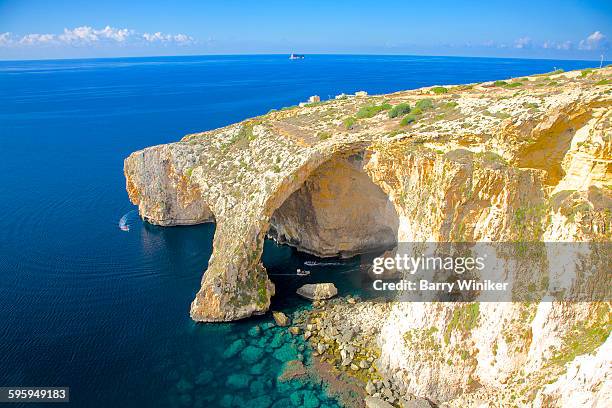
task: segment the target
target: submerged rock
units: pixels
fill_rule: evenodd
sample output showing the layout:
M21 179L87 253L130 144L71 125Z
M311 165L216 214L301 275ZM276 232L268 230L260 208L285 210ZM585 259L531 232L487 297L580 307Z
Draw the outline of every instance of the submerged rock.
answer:
M230 388L239 389L243 389L248 387L252 376L245 374L231 374L226 381L226 386Z
M246 341L242 339L238 339L231 344L230 345L224 352L223 354L223 358L228 359L233 357L237 355L240 351L246 347Z
M205 369L196 377L195 384L200 385L205 385L212 381L214 377L214 375L212 371Z
M264 354L264 350L261 348L254 346L247 346L240 354L241 357L246 363L253 364L257 362L261 359Z
M288 361L297 359L297 353L293 346L289 344L286 344L280 348L273 353L273 357L282 362L286 362Z
M308 374L302 362L297 359L295 360L291 360L286 362L283 367L281 374L278 376L277 380L282 382L291 380L304 378Z
M260 396L249 401L248 403L248 407L251 408L269 408L272 404L272 398L268 396Z
M332 297L337 295L338 292L337 289L333 283L319 283L315 284L308 284L304 285L297 290L296 293L301 296L310 300L321 300L328 299Z

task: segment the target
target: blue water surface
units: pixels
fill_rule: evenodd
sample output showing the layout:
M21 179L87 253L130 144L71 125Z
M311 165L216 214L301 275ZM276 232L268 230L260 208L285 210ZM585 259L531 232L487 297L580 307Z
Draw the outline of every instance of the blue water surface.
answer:
M249 338L247 330L271 320L266 316L232 324L200 325L191 322L188 311L211 253L214 225L162 228L140 223L127 198L122 170L123 159L136 149L178 140L185 134L214 128L300 102L317 93L324 99L337 94L365 90L373 94L431 85L477 82L551 71L556 68L573 69L598 66L598 62L438 57L309 55L303 60L291 61L285 56L223 56L0 62L0 386L71 386L71 405L93 407L126 406L237 406L264 394L283 407L292 391L280 389L275 382L283 361L263 356L261 374L250 372L252 366L237 357L224 360L222 354L236 339ZM354 259L335 265L309 267L314 273L305 279L283 275L314 259L268 241L263 258L278 290L272 307L289 312L307 304L293 296L296 286L311 281L335 281L344 295L359 287ZM336 406L319 384L305 384L302 389L315 393L323 405ZM246 373L251 386L242 387L229 377L237 373ZM125 213L129 231L122 231L117 224ZM270 331L268 340L280 334Z

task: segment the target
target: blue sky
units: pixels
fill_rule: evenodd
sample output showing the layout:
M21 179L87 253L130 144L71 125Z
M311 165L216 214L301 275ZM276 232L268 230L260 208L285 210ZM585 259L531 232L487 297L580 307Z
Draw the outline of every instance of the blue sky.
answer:
M389 0L385 1L303 0L284 1L246 0L119 1L115 0L91 1L70 1L0 0L0 59L61 58L159 55L281 53L333 53L446 55L584 59L598 59L602 53L609 59L612 52L612 0L539 1L423 1L417 2Z

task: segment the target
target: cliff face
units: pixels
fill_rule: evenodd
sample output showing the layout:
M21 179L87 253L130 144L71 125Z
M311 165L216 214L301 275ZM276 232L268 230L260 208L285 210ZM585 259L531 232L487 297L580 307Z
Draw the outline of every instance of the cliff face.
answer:
M383 96L354 97L283 110L220 129L186 136L181 142L148 148L130 155L125 161L126 190L145 220L158 225L190 224L213 221L217 223L212 256L190 314L197 321L231 321L267 311L274 289L260 260L265 234L319 256L347 256L393 245L399 241L559 241L610 241L612 198L612 104L611 67L587 73L573 72L516 79L497 85L490 83L400 92ZM583 397L590 402L608 399L610 354L600 351L607 347L611 313L609 303L546 303L482 303L476 308L478 325L469 328L452 326L464 313L475 314L474 305L429 303L394 303L384 315L377 342L381 352L379 369L392 375L412 393L455 406L477 405L479 400L513 404L522 399L536 405L576 403L573 376L583 375ZM605 333L595 337L589 347L573 351L569 337ZM389 108L408 103L413 112L390 118ZM586 365L601 367L581 374ZM596 328L578 323L592 320ZM580 359L575 356L593 352L597 353Z

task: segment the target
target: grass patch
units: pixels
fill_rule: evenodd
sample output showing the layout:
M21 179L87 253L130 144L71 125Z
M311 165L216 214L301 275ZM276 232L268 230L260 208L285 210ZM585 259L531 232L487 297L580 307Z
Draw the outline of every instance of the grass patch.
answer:
M508 82L502 80L498 80L493 83L494 87L495 86L501 87L509 85L508 84Z
M506 88L514 88L518 87L523 86L523 83L521 82L513 82L506 85Z
M331 136L332 135L328 132L322 131L323 132L319 132L317 136L320 141L321 139L321 141L329 139Z
M581 71L581 77L583 78L589 75L593 72L593 69L585 69Z
M409 124L414 122L416 120L416 116L413 114L408 114L401 120L400 124L401 126L405 126Z
M353 129L353 128L357 121L356 118L352 117L347 117L343 122L344 127L348 130Z
M480 159L486 162L492 162L501 164L506 165L508 164L506 160L501 156L497 153L488 151L489 152L485 152L477 153L475 156Z
M469 304L463 305L453 310L453 313L450 321L446 327L444 334L445 343L448 344L453 331L459 331L465 334L477 326L479 317L479 303Z
M595 83L595 85L607 85L612 84L612 80L608 79L603 79Z
M411 109L410 105L406 103L400 103L389 110L389 118L394 118L410 113Z
M612 329L612 314L608 305L605 301L596 304L594 310L589 318L575 324L571 331L565 338L561 350L554 354L550 361L551 363L563 366L569 362L574 360L577 356L594 352L599 346L605 342Z
M388 103L384 103L380 105L370 105L362 107L357 113L355 118L361 119L366 118L370 118L385 110L389 110L393 107Z
M446 94L448 91L448 89L444 87L440 86L435 87L431 88L431 91L435 94L439 95L440 94Z
M458 106L458 103L454 101L451 101L444 104L444 108L451 109L452 109Z
M419 100L415 105L415 109L419 109L422 111L424 111L432 108L433 107L433 103L431 99L421 99L423 100Z

